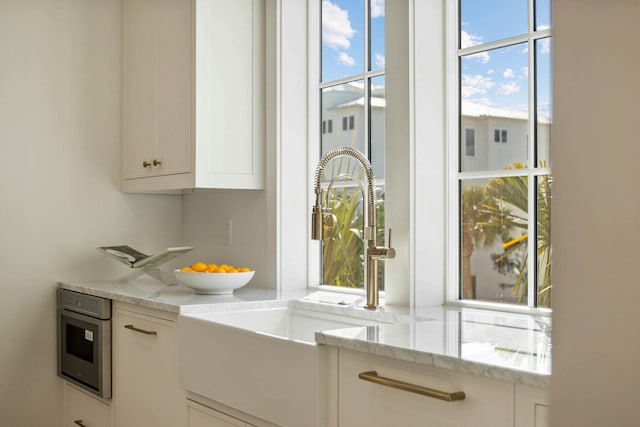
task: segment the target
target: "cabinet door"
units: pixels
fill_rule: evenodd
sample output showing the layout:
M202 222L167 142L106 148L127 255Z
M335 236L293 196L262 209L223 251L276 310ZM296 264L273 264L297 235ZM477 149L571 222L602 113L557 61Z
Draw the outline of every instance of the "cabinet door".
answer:
M177 355L177 338L174 322L139 313L115 309L113 331L114 337L113 396L116 427L140 426L171 427L182 425L182 403L184 398L179 383Z
M196 161L197 179L204 186L227 188L261 188L264 171L264 53L264 0L211 0L198 2L196 22L196 148L197 152Z
M247 427L250 426L243 421L202 405L187 400L187 427Z
M83 391L76 388L65 381L63 387L63 427L111 427L111 407L107 404Z
M513 426L513 400L514 388L513 384L483 377L461 374L453 371L435 368L393 360L341 349L339 357L339 426L421 426L431 425L444 427L477 426L486 426L499 427ZM360 379L359 373L374 371L380 376L403 382L446 392L462 391L466 394L464 400L449 402Z
M191 90L190 86L191 54L190 38L191 24L191 0L125 0L123 4L123 77L124 81L123 102L123 174L126 179L141 178L190 172Z
M515 418L515 427L545 427L549 426L549 406L548 389L546 388L529 386L518 384L516 385Z

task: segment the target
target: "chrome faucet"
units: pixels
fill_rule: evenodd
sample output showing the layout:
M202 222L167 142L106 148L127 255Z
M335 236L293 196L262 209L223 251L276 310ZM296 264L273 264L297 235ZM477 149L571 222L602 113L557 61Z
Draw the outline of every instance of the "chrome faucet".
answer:
M323 218L326 209L323 205L322 196L323 191L321 186L324 169L330 160L336 157L344 156L352 158L359 162L366 176L367 184L367 200L366 219L363 223L363 238L367 241L366 256L366 303L365 308L372 309L378 308L379 302L378 261L395 258L396 252L391 246L391 229L389 233L388 247L377 246L376 237L377 233L376 226L376 202L374 178L373 172L369 161L361 152L349 147L337 147L326 153L320 160L316 168L314 192L316 197L315 204L312 208L312 240L323 240Z

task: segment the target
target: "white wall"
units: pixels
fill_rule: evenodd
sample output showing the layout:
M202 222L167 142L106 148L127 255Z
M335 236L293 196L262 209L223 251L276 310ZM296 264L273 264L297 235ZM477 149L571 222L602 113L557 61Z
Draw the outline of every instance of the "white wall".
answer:
M59 426L61 411L61 381L56 377L54 292L57 280L85 280L116 278L129 271L124 267L95 250L98 245L127 243L143 251L153 252L181 241L181 198L176 196L126 195L118 191L120 112L120 0L1 0L0 8L0 426Z
M640 236L640 191L638 187L638 162L640 147L638 136L640 59L637 54L638 22L640 15L640 3L635 0L553 0L554 124L552 142L554 193L552 214L554 253L553 376L551 386L551 419L553 427L576 426L640 426L638 405L640 377L640 338L638 323L640 288L638 269Z

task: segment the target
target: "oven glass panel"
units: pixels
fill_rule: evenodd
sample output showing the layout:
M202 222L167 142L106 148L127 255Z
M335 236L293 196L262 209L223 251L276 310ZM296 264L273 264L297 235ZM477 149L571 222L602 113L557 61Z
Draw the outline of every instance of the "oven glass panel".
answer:
M94 359L94 331L80 327L67 323L66 326L66 352L90 363L93 363Z

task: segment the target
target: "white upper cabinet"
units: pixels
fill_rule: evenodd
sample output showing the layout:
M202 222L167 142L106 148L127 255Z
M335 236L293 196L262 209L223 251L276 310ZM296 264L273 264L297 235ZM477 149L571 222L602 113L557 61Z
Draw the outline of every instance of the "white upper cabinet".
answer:
M195 188L261 189L264 181L265 99L265 21L264 0L125 0L123 16L123 83L122 190L126 192L154 192Z

